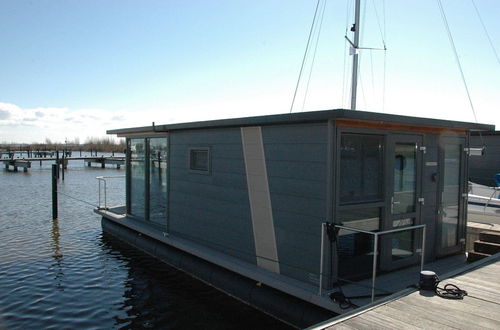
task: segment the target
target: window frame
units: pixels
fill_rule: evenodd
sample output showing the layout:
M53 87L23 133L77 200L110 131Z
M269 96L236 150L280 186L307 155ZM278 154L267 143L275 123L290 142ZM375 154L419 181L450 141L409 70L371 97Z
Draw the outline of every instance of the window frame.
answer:
M190 147L188 152L188 166L189 172L197 174L210 175L211 173L211 152L210 147ZM193 168L193 162L194 158L193 157L195 152L206 152L207 156L207 164L206 169L197 168Z
M337 136L337 159L336 164L337 170L336 205L340 208L349 208L350 205L355 206L362 205L366 206L371 205L376 206L385 204L386 181L385 183L385 172L387 157L387 132L383 131L367 129L360 129L346 128L344 129L339 129ZM341 172L342 154L341 150L342 146L342 135L369 135L381 138L382 148L382 158L380 164L380 174L382 178L379 187L380 194L379 198L360 199L349 201L342 201L341 194Z

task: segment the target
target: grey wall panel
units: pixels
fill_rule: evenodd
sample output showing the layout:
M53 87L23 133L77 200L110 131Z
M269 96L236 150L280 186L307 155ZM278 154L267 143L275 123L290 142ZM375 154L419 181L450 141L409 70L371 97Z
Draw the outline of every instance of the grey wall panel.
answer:
M268 175L277 178L279 177L284 178L299 179L303 180L320 181L324 179L326 171L326 162L311 162L304 159L300 162L294 161L277 161L267 160L266 162L268 169Z
M272 205L273 211L282 211L291 213L307 217L322 218L324 219L326 215L326 199L317 199L313 198L299 197L291 195L286 195L274 193L275 194L271 194ZM307 223L304 223L304 227L308 225ZM286 222L286 219L282 219L282 220Z
M253 240L252 229L240 131L239 129L227 128L223 129L208 129L170 132L170 197L169 211L170 221L169 228L172 233L245 260L255 264L255 249ZM189 169L189 149L198 147L209 147L211 167L209 174L200 174Z
M248 206L248 194L245 190L228 186L218 186L208 183L192 182L175 177L175 179L171 177L170 186L170 193L173 194L179 192L201 196L206 196L209 198L216 198L220 200L238 203L244 203ZM194 176L199 174L190 174ZM173 168L171 172L174 172Z
M327 160L327 149L328 145L327 122L318 124L287 125L279 126L264 126L262 130L268 176L281 272L283 274L307 282L316 281L319 269L320 237L321 223L326 220Z
M271 161L276 160L295 161L300 162L305 160L311 162L325 162L326 154L326 144L299 143L295 144L268 144L264 142L266 156L266 160L270 160Z
M182 178L180 181L188 183L225 187L229 186L235 189L246 190L246 179L244 175L239 173L223 172L217 171L212 171L209 175L194 173L187 168L185 165L184 168L176 168L174 169L177 175L176 178Z
M285 220L280 222L280 226L286 226L287 230L294 231L314 235L320 235L321 228L320 230L318 225L326 221L324 217L307 216L286 211L276 210L276 208L273 212L273 216ZM304 224L312 224L308 226Z
M270 189L271 194L277 194L290 195L300 197L316 199L325 199L325 181L317 181L292 178L273 177L273 183Z

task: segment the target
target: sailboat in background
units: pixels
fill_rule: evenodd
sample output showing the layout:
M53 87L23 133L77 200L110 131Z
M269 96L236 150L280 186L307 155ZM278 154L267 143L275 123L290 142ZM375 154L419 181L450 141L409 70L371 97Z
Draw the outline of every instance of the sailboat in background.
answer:
M468 216L469 220L476 222L500 225L500 173L495 176L496 187L490 187L471 182L469 182L468 203Z

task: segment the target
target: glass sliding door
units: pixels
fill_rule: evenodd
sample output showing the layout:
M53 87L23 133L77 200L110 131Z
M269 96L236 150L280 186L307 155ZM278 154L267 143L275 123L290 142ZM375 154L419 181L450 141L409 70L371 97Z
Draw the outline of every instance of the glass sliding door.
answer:
M149 188L149 194L150 198L149 207L149 219L156 224L166 225L167 211L167 149L167 137L160 137L158 138L149 138Z
M460 229L463 223L463 211L462 194L464 191L464 170L462 164L462 159L463 149L465 145L465 138L457 137L444 137L441 141L441 165L443 163L441 177L442 177L440 191L441 206L438 227L438 237L439 247L438 254L442 255L455 252L460 249L460 240L463 236Z
M146 156L146 141L143 137L139 139L130 139L130 167L129 171L130 181L129 196L130 204L130 213L138 218L145 219L146 216L145 211L145 191L146 185L145 180L146 168L146 164L145 160Z

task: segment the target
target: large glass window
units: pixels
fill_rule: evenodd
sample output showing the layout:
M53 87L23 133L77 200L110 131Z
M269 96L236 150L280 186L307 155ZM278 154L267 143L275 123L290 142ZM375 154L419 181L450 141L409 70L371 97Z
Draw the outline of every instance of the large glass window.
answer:
M165 224L167 215L167 138L162 137L160 138L152 138L148 139L149 143L150 166L149 169L150 212L149 217L151 221L160 224Z
M145 158L146 154L145 139L131 139L130 142L130 204L130 213L135 216L142 218L145 218L145 180L146 166Z
M382 200L383 196L382 182L383 178L383 146L384 140L383 136L366 134L343 133L341 137L340 172L340 203L345 204L359 202L366 202Z
M461 146L458 144L446 144L444 147L444 185L442 195L442 215L441 230L442 234L441 239L441 247L445 248L457 245L458 237L458 231L460 196L460 154Z
M416 205L416 175L417 171L416 164L416 159L417 151L415 143L396 143L395 146L394 172L393 197L393 203L392 214L401 214L414 212Z

